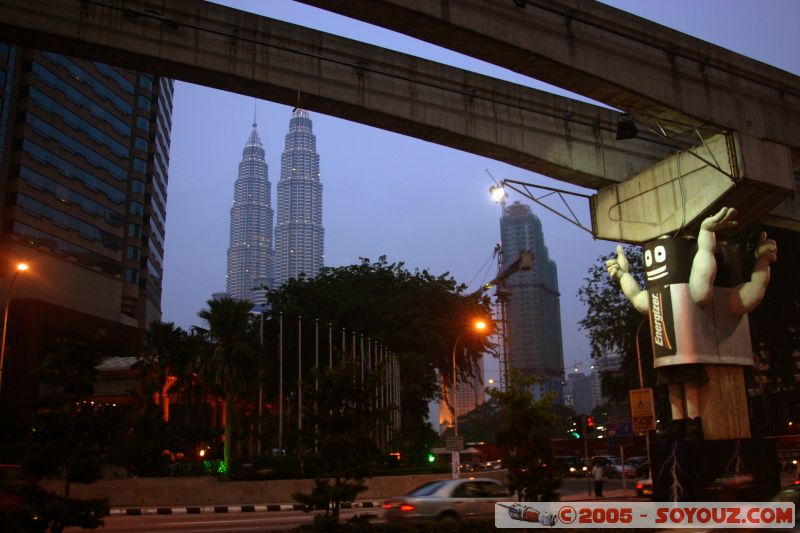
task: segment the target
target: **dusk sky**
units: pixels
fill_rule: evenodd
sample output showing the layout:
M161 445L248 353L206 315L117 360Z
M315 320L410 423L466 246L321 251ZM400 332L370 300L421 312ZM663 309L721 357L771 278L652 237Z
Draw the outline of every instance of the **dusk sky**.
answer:
M448 272L474 290L496 274L496 263L486 264L499 240L500 207L489 199L490 173L499 179L509 178L586 193L591 193L503 163L344 120L310 112L318 148L323 195L326 266L350 265L364 257L374 260L385 254L390 262L404 262L409 269L427 269L436 275ZM254 98L177 81L175 88L162 307L164 319L185 328L203 323L196 316L214 292L224 291L230 211L239 162L253 122ZM800 2L793 0L676 0L666 1L618 0L608 4L796 74L800 74ZM408 37L287 0L230 0L221 4L332 33L553 92L570 94L539 82ZM589 361L589 342L577 323L586 313L575 294L599 255L613 251L615 243L595 240L587 233L512 193L508 201L528 202L542 221L547 248L558 266L565 365ZM275 209L277 183L280 173L280 158L292 108L260 100L256 102L258 132L265 147ZM574 202L572 206L588 226L588 203ZM496 377L496 366L488 366L488 377Z

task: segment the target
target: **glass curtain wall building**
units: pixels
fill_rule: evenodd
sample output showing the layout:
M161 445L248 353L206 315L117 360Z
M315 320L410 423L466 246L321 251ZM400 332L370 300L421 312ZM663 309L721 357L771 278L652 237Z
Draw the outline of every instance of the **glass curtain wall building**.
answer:
M501 220L502 258L501 270L514 261L522 251L531 250L535 256L532 270L514 273L507 279L506 286L510 293L507 308L509 354L508 359L509 368L540 376L544 379L539 385L539 392L557 391L561 396L561 384L564 378L564 371L560 306L556 263L550 259L544 239L540 220L527 205L516 202L504 208Z
M265 152L254 123L253 129L245 146L234 189L234 200L230 215L230 244L228 252L226 291L229 296L236 299L255 302L258 289L263 286L273 287L272 254L273 212L271 205L271 187L268 177L268 166L265 160Z
M37 391L33 371L58 337L92 337L102 330L113 356L133 351L149 322L160 319L173 84L169 79L72 58L59 54L0 43L0 171L3 197L0 233L0 285L4 302L9 296L9 271L17 261L29 262L30 270L18 277L11 293L2 402L23 412L30 408Z
M277 189L277 219L275 231L275 283L280 285L303 274L308 277L316 277L324 263L324 229L322 223L322 186L319 173L319 156L316 150L316 138L312 131L312 122L307 111L297 108L293 113L285 140L285 147L281 157L281 174Z

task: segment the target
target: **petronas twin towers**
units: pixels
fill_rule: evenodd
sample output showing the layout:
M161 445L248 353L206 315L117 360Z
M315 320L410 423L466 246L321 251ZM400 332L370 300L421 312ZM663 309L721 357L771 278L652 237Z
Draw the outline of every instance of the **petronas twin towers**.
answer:
M316 140L308 112L301 109L294 109L281 158L281 171L278 185L277 225L273 227L273 213L271 199L271 189L264 149L257 132L255 123L244 149L234 190L234 201L231 210L226 292L230 297L259 303L258 290L265 286L273 288L301 275L312 277L318 274L324 262L324 229L322 225L322 185L319 178L319 156L316 151Z

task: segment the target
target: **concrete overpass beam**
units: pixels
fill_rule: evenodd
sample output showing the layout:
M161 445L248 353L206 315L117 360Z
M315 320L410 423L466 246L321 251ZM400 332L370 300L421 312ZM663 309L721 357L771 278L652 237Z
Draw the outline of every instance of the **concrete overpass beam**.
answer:
M178 3L137 0L90 1L80 0L0 0L0 33L4 39L34 47L50 47L67 54L76 55L328 114L492 158L584 187L597 188L626 179L668 155L673 150L654 134L644 134L638 139L615 141L617 112L362 43L199 0L184 0Z
M397 31L480 59L578 93L633 114L638 122L667 131L671 136L684 139L698 129L705 137L727 130L788 147L794 171L800 173L800 77L599 2L587 0L510 0L490 2L483 0L297 0L304 3ZM764 222L800 231L800 202L785 198L778 208L759 218Z
M734 130L789 146L795 151L795 170L800 169L800 77L602 3L589 0L509 0L488 2L484 0L297 0L304 3L388 28L507 68L635 114L639 120L652 123L657 120L668 130L678 133L696 128L706 128L705 132Z
M739 229L762 219L763 215L785 201L795 190L795 180L791 168L791 156L788 148L776 143L740 134L716 134L703 143L665 159L622 183L603 188L590 200L594 232L598 238L642 244L663 235L684 231L694 234L703 218L723 206L731 206L738 209Z
M670 163L656 164L687 144L674 140L668 142L642 128L638 138L616 141L617 112L336 36L198 0L177 3L142 0L0 0L0 34L4 40L102 61L328 114L492 158L576 185L599 189L640 173L630 187L656 187L660 197L670 186L656 184ZM717 194L750 213L754 206L776 206L794 190L791 168L797 169L800 128L797 77L650 23L606 6L572 0L545 3L529 0L522 16L511 3L488 3L481 0L449 0L446 4L416 0L370 0L369 7L357 0L339 0L335 6L356 6L368 13L384 13L383 26L389 14L402 14L399 20L419 22L413 27L398 25L395 29L433 40L436 32L451 47L524 72L549 73L560 86L585 89L586 94L672 125L693 116L685 125L698 125L706 137L728 123L739 126L739 149L747 170L732 190L720 184L698 187L699 197L657 207L661 214L679 208L684 221L712 206ZM640 240L639 234L629 236L606 227L638 202L614 188L597 197L597 235L613 235L622 240ZM795 204L785 202L766 219L800 231L800 212ZM725 79L703 85L690 64L707 51L708 72L723 72ZM675 37L679 59L667 68L657 60L667 37ZM602 202L618 197L625 201L612 214ZM642 205L636 215L653 217L653 206ZM616 37L613 50L601 37L611 32ZM653 44L642 38L642 28L653 31ZM695 114L702 100L712 115ZM657 217L659 230L673 226ZM755 182L757 198L746 198ZM787 172L782 162L787 153L791 161ZM669 83L681 90L662 93ZM563 7L574 4L578 7L566 14ZM530 13L535 9L542 11L541 20ZM760 178L774 170L773 180ZM701 209L699 198L709 198Z

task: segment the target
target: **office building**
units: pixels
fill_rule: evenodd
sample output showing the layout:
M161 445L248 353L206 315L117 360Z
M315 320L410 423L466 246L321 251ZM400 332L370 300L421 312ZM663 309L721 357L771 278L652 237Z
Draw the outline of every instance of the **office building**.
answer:
M566 377L566 382L564 388L564 405L579 414L591 414L593 410L598 404L596 397L596 381L594 373L587 375L581 372L569 372Z
M466 379L466 381L460 381L455 396L455 402L456 414L461 417L469 413L485 402L486 395L485 390L486 386L484 380L483 362L481 358L473 368L473 375ZM452 388L446 386L442 382L442 395L447 401L443 399L439 403L439 430L440 434L448 429L453 427L454 422L454 418L452 410L448 402L452 395Z
M591 375L593 379L593 391L595 402L598 405L604 402L606 399L603 393L602 386L603 374L609 373L613 374L620 371L622 364L622 358L617 355L605 355L595 360L594 370Z
M550 259L544 240L540 219L527 206L515 201L512 205L504 207L501 223L502 260L501 271L518 258L523 251L530 250L534 256L533 269L512 273L505 282L508 298L506 308L508 327L508 352L506 356L510 369L517 369L527 374L540 376L542 380L534 389L538 398L544 393L554 391L560 395L564 372L559 296L556 263Z
M257 131L257 125L254 120L252 131L246 143L234 187L234 199L230 214L230 241L227 258L227 267L226 292L231 298L254 302L255 290L263 294L262 286L273 287L272 255L273 213L271 205L271 187L268 177L268 166L265 160L265 152Z
M24 418L29 415L38 393L34 373L45 354L54 351L57 337L92 339L102 334L105 353L118 356L131 355L149 322L161 319L161 295L173 85L169 79L43 51L0 43L0 169L3 197L0 236L0 287L2 300L10 304L2 389L3 406ZM11 270L17 261L25 261L31 267L9 284Z
M324 263L324 229L322 223L322 187L319 170L319 156L316 150L316 138L312 131L312 122L307 111L295 108L290 121L289 131L285 137L285 147L281 157L281 172L277 190L277 216L275 232L275 283L280 285L303 274L307 277L316 277Z

